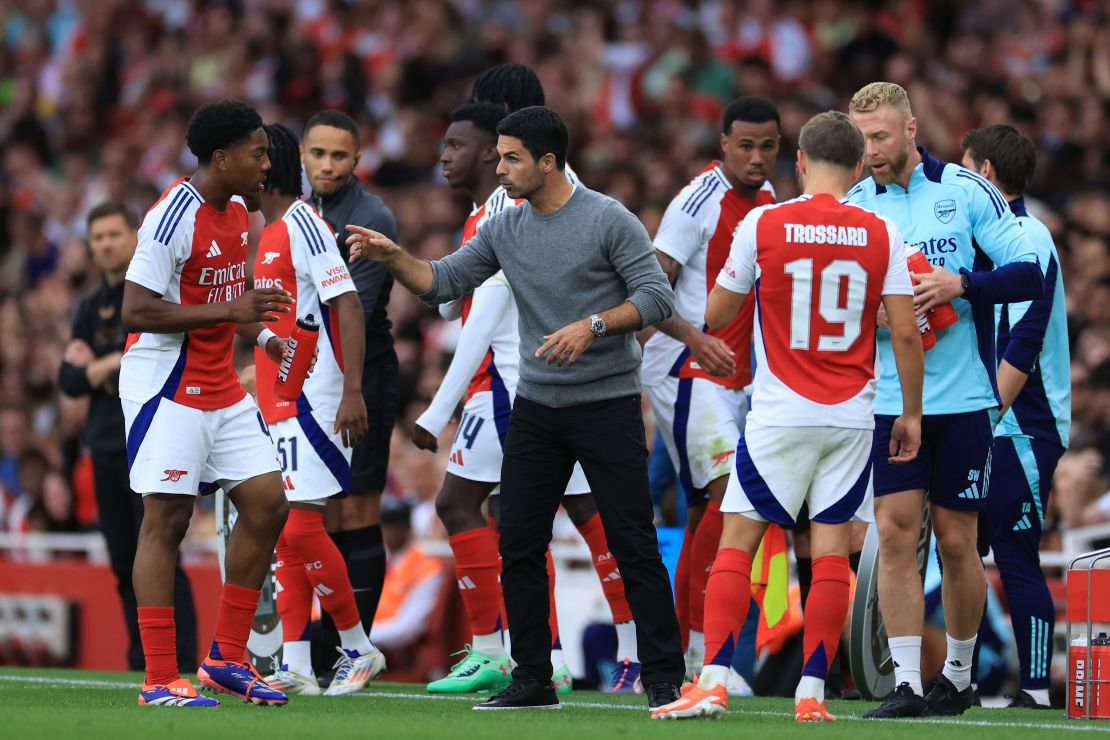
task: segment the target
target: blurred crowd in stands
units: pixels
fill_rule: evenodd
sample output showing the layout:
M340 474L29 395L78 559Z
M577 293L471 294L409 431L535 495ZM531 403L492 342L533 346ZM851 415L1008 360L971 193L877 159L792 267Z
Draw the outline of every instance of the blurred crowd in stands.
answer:
M0 531L78 531L92 529L96 516L89 465L77 439L86 409L57 391L57 374L76 301L99 281L84 240L85 214L105 199L123 200L141 214L164 188L196 164L182 142L187 118L203 101L233 96L254 103L266 120L299 129L321 108L342 108L360 121L363 147L357 174L396 212L401 243L423 258L437 258L455 249L469 204L450 191L438 170L439 146L450 110L464 101L476 73L505 60L532 65L571 131L571 162L585 184L622 200L654 234L668 200L715 155L723 106L739 94L761 95L778 104L783 117L783 147L773 181L780 199L795 194L794 151L799 128L814 112L845 108L850 94L864 83L884 78L906 86L919 122L919 142L939 157L959 162L958 140L971 127L1008 121L1038 144L1038 172L1028 196L1029 208L1049 226L1060 248L1069 315L1075 419L1070 448L1055 477L1051 518L1058 530L1110 519L1110 137L1110 6L1108 0L858 0L596 0L20 0L0 8ZM446 458L414 449L407 433L437 386L450 357L456 331L401 289L394 289L390 307L403 374L404 410L392 443L389 489L413 502L416 532L433 537L438 527L431 502L440 485ZM199 516L195 528L202 537L213 529ZM664 502L660 519L670 519L672 506Z

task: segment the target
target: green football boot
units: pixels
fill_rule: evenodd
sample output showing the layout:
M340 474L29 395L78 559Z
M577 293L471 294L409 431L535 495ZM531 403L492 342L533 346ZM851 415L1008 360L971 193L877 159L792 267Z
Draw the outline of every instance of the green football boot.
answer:
M569 670L565 664L555 671L552 677L552 683L555 688L557 694L563 695L572 693L573 685L572 677Z
M454 654L465 654L465 657L453 666L447 675L427 685L426 690L430 693L447 693L498 692L507 687L511 682L511 665L507 656L493 657L477 651L468 644L464 650Z

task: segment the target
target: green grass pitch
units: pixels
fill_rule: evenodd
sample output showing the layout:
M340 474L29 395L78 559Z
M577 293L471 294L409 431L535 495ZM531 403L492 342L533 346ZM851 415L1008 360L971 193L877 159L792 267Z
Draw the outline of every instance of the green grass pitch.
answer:
M863 722L858 716L875 704L860 702L832 702L830 708L841 720L831 725L799 725L792 720L792 701L778 698L733 699L727 716L719 721L650 722L644 696L617 696L579 690L565 699L561 711L473 712L470 707L480 697L432 697L416 685L376 683L359 696L296 698L281 708L257 707L223 695L219 709L195 710L136 706L140 674L55 670L0 668L0 737L11 740L92 738L157 740L173 737L279 740L399 740L409 738L465 740L533 738L559 738L565 740L680 738L757 738L764 740L812 735L830 739L907 738L929 740L1087 736L1110 738L1110 722L1067 720L1058 712L974 708L960 718L885 722Z

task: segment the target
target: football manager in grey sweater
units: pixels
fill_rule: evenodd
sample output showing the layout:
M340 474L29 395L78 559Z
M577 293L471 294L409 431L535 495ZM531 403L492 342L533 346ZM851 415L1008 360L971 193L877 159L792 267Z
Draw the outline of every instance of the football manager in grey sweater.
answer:
M437 262L417 260L381 234L349 225L351 254L384 263L397 281L430 305L457 299L502 269L514 291L519 310L520 380L505 442L501 482L500 551L503 563L502 580L515 667L511 686L475 708L498 709L559 706L551 682L546 559L553 520L576 459L581 462L594 494L612 552L618 564L637 629L643 680L651 708L677 699L684 666L669 580L660 558L648 489L644 428L640 404L640 347L631 333L671 316L675 300L643 225L616 200L569 182L564 175L568 133L556 112L540 106L516 110L498 126L499 177L509 196L526 201L489 219L463 249Z

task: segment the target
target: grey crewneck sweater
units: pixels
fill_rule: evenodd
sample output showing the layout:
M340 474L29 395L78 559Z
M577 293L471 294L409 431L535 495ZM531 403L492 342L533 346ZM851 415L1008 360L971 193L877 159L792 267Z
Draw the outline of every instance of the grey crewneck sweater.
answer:
M503 268L519 308L520 380L516 393L528 400L551 407L566 407L636 394L641 391L640 368L642 357L640 347L632 333L597 338L573 366L556 366L534 356L546 336L571 323L630 300L639 310L642 327L655 324L672 315L675 296L654 254L654 248L643 225L616 200L578 185L568 202L553 213L537 213L528 202L499 213L487 221L465 247L444 259L431 262L434 279L432 288L418 299L431 306L461 297Z

